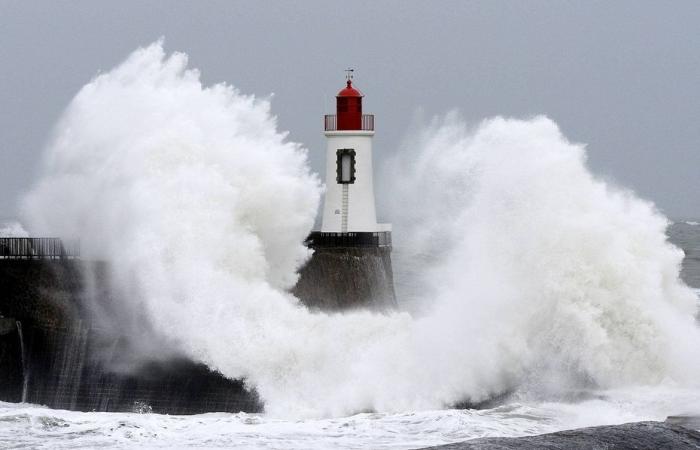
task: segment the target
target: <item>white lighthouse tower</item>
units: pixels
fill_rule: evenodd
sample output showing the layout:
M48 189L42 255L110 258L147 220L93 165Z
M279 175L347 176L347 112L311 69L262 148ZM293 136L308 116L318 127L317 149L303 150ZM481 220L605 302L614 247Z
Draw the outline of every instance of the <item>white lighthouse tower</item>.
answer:
M313 255L299 273L300 277L292 292L308 307L329 311L363 308L375 310L390 310L398 307L393 284L391 225L377 223L373 183L372 142L374 134L374 116L362 114L362 95L352 84L352 69L348 69L346 87L336 95L336 115L325 115L325 135L327 139L326 160L326 188L321 230L312 232L304 243L314 250Z
M336 115L325 115L325 135L327 139L326 162L326 187L321 232L326 238L333 237L343 238L350 243L357 241L360 245L390 245L390 224L377 224L373 183L372 142L374 134L374 116L362 113L362 93L352 85L352 70L350 69L347 76L346 87L336 95Z

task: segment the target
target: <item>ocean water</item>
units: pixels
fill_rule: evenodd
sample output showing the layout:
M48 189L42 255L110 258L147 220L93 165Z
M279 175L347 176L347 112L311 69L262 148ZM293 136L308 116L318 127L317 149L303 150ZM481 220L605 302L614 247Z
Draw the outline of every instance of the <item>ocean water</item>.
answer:
M668 228L667 233L671 242L683 250L685 254L681 275L686 284L696 289L700 289L700 219L688 219L684 220L677 220Z

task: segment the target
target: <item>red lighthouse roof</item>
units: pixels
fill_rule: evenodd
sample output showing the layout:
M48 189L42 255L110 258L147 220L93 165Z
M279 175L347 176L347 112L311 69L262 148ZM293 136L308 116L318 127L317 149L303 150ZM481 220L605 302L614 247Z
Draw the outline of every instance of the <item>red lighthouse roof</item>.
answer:
M346 87L340 91L338 93L336 97L363 97L363 94L352 86L352 82L349 78L347 81Z

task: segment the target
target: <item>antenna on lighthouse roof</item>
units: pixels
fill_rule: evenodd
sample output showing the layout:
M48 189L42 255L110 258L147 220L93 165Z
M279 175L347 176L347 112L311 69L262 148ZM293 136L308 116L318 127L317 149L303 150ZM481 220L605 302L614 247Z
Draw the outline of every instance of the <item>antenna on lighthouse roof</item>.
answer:
M354 70L353 68L349 68L345 70L346 72L346 80L349 82L351 82L353 78L353 74Z

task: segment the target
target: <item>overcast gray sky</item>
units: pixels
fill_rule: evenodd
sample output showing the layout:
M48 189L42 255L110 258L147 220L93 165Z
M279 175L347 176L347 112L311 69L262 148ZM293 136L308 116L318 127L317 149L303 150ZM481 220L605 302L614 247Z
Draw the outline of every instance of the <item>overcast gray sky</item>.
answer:
M597 174L632 188L673 217L700 217L700 1L651 2L453 1L352 1L257 2L223 1L0 1L0 217L15 217L17 196L29 187L37 170L39 155L58 116L79 88L100 71L110 70L136 48L164 36L166 50L188 52L191 65L200 69L205 83L228 81L246 93L275 94L273 106L281 127L310 149L314 170L322 168L324 146L321 115L333 108L333 96L342 87L345 67L356 68L356 83L366 96L365 110L377 115L376 157L392 151L408 131L416 110L432 116L457 107L470 122L496 114L523 117L544 113L556 121L571 140L588 143L590 165Z

